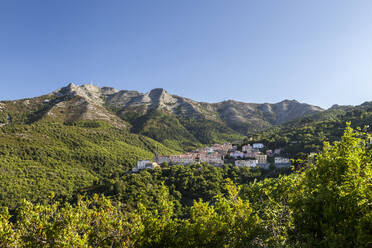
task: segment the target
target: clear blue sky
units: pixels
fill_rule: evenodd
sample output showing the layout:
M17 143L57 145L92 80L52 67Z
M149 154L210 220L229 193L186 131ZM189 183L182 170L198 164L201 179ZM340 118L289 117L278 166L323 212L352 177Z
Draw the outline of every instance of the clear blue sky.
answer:
M231 99L249 102L276 102L286 99L293 99L329 108L333 103L355 105L367 101L372 101L372 1L330 0L293 1L275 0L223 0L155 0L121 0L115 1L69 0L0 0L0 99L15 99L41 95L73 82L77 84L91 83L101 86L110 86L120 89L131 89L145 92L156 87L165 88L168 92L201 101L214 102Z

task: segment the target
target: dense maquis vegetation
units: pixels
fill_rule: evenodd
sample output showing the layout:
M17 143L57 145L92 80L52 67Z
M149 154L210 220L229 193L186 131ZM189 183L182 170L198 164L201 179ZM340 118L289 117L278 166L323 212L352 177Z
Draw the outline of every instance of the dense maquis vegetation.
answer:
M127 131L115 128L103 122L82 121L67 126L60 123L42 122L37 122L31 125L8 125L0 128L0 205L7 206L13 209L20 200L25 198L34 202L39 202L46 199L49 192L55 192L58 197L71 198L78 189L90 186L96 181L122 174L131 169L138 159L152 158L156 152L167 154L172 154L176 152L155 141L143 136L132 134Z
M240 168L232 165L226 165L222 168L217 167L206 164L197 164L188 166L179 165L171 166L164 166L160 169L150 170L146 170L139 173L127 173L119 177L108 180L101 181L91 187L80 191L79 193L91 195L95 193L103 193L111 199L122 202L128 209L133 209L139 201L148 208L152 210L156 209L158 195L163 184L168 188L170 195L170 199L175 203L175 215L179 217L188 215L189 209L195 200L203 199L204 201L211 202L215 196L224 193L224 181L229 178L233 182L240 185L265 178L277 176L278 172L271 171L251 170L247 167Z
M44 203L22 202L15 212L10 215L5 207L0 216L0 247L372 247L372 154L368 134L347 127L341 140L331 145L326 143L321 153L317 155L315 162L309 163L301 170L286 176L261 180L253 180L254 172L247 170L245 176L236 173L232 167L218 168L195 166L188 168L179 166L133 174L122 175L100 186L113 186L107 197L95 195L78 198L76 202L69 203L54 199L52 194ZM177 213L179 202L184 205L184 215ZM151 184L154 180L163 182L157 185ZM155 196L143 200L143 196L151 195ZM125 198L132 194L133 200ZM199 196L205 200L194 200ZM183 196L190 191L191 196ZM177 199L177 192L181 193Z

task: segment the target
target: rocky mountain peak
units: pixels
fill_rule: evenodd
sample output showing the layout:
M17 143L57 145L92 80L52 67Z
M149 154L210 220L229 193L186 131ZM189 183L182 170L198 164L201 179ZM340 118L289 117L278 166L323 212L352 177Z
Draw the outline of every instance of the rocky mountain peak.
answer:
M96 93L97 93L97 94L101 92L101 88L92 84L84 84L78 87L79 88L85 91L85 92Z
M102 87L101 89L101 93L105 95L109 95L114 94L119 92L118 90L112 87Z
M66 88L71 89L73 89L77 87L78 86L73 83L69 83L66 87Z
M145 94L145 99L146 97L150 98L151 105L154 107L157 107L165 105L170 105L174 104L177 100L165 90L162 88L157 88L153 89L149 92Z
M65 95L70 94L76 91L78 87L78 86L73 83L69 83L67 86L63 87L55 92L60 92L58 93L63 94Z
M150 89L150 94L162 94L167 93L165 89L163 88L155 88L151 90Z
M99 112L106 116L112 116L104 109L108 107L119 112L121 117L126 116L140 116L150 113L154 110L173 115L176 118L202 118L206 120L212 120L233 129L243 133L268 127L284 123L306 115L317 113L323 111L321 108L293 100L287 99L277 103L247 103L239 101L231 100L211 104L198 102L184 97L169 94L164 88L155 88L145 93L134 91L123 90L119 91L111 87L98 87L91 84L86 84L79 86L72 83L56 92L58 94L69 95L73 97L78 96L73 106L81 105L84 113L90 113L83 117L92 119Z
M93 103L100 104L104 102L101 98L102 95L101 88L91 84L86 84L79 86L75 85L74 83L70 83L65 87L61 88L61 89L56 91L57 95L70 96L72 97L77 96L84 98L87 101Z
M153 100L159 100L163 98L163 99L169 96L171 96L162 88L154 88L156 89L152 89L149 93L148 91L148 96Z
M288 99L285 99L279 103L300 103L298 101L294 99L290 100Z

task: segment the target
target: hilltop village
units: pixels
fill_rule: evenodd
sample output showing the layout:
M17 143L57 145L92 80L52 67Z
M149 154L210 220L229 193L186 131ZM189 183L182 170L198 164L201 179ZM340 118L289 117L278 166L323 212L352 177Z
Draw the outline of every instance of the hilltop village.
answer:
M225 143L223 144L215 144L211 146L198 149L191 152L179 155L163 156L156 155L153 161L147 160L139 160L136 166L131 170L134 172L145 169L153 169L165 164L172 165L189 165L203 162L220 167L226 163L234 164L235 166L257 168L269 169L271 164L277 168L288 168L291 164L290 159L285 157L281 156L281 147L274 150L265 150L264 144L260 143L256 143L240 146L229 143ZM272 163L268 162L268 158L271 158Z

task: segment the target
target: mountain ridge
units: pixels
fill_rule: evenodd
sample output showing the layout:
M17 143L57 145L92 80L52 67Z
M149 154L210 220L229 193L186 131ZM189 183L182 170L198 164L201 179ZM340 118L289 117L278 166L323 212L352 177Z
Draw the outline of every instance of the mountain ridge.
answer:
M0 122L4 124L9 116L15 123L31 123L42 120L52 120L67 123L84 120L94 120L105 121L118 128L131 130L136 133L143 134L156 140L168 144L177 144L178 150L188 149L205 144L238 140L255 132L291 121L304 116L324 112L323 108L293 100L286 100L276 103L248 103L232 100L228 100L215 103L200 102L184 97L168 93L164 88L155 88L145 93L131 90L120 90L110 87L100 87L90 84L76 85L71 83L66 86L56 90L48 94L37 97L12 101L1 101L2 105L0 112Z

